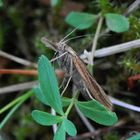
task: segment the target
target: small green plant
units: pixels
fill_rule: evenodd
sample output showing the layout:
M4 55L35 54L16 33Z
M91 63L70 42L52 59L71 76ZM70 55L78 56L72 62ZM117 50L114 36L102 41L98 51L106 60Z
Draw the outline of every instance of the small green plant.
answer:
M97 101L96 100L86 101L78 101L78 99L79 93L75 93L73 97L72 98L62 97L60 95L57 81L55 76L54 71L47 57L46 57L42 55L39 60L38 64L38 68L39 84L38 86L34 88L34 91L36 96L39 100L41 102L47 106L48 106L52 108L56 111L57 115L53 115L49 113L43 111L35 110L32 111L32 116L35 121L41 125L48 126L50 126L54 124L58 124L58 128L55 134L53 139L56 140L65 140L66 134L66 133L71 136L75 136L77 132L75 125L68 119L68 116L73 106L74 106L78 107L83 114L88 118L100 124L108 126L115 124L117 121L117 117L115 113L110 111Z
M61 2L61 0L51 0L51 4L53 7L58 6Z
M132 51L129 53L125 55L127 56L124 56L122 60L121 59L120 64L124 67L125 71L129 74L136 74L140 73L140 64L138 60L136 59L138 59L137 56L137 49L136 51Z
M122 15L114 13L110 13L110 8L111 6L109 2L107 1L109 0L100 0L99 3L101 10L101 12L97 15L88 13L78 12L73 12L69 13L65 20L68 24L78 29L83 30L81 29L86 29L90 27L95 23L98 18L102 18L104 19L105 17L106 24L109 29L114 32L120 33L128 30L129 28L129 23L126 17Z
M3 5L3 1L1 0L0 1L0 7L4 6Z
M1 130L10 118L19 107L28 99L33 95L33 91L31 90L27 92L23 95L22 95L9 103L5 106L1 108L0 109L0 114L1 114L10 109L11 109L0 123L0 130Z

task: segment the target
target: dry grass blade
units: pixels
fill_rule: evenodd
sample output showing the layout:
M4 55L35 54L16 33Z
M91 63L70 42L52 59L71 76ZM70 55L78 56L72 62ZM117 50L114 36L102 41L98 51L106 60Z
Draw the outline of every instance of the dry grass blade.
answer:
M32 82L27 82L13 85L0 88L0 94L4 94L8 93L15 92L23 90L31 89L33 86L37 85L38 82L36 81L30 81Z

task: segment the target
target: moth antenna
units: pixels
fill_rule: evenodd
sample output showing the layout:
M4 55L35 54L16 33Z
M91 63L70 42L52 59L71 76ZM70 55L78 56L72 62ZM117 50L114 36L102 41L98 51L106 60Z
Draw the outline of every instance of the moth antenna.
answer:
M76 31L78 27L76 28L75 28L68 34L62 39L58 42L61 43L69 36L74 32Z
M94 34L85 34L87 35L82 35L70 38L71 39L68 39L62 43L66 43L70 41L71 40L80 38L92 35Z

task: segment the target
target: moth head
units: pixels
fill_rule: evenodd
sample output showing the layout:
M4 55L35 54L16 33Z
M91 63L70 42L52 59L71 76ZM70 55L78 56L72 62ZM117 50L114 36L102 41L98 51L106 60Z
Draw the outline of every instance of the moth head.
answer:
M56 43L56 45L57 45L59 50L64 51L66 47L66 44L65 43L60 41L61 42Z
M42 37L41 40L42 43L46 45L45 46L55 51L58 51L57 45L54 45L56 44L52 42L45 37Z

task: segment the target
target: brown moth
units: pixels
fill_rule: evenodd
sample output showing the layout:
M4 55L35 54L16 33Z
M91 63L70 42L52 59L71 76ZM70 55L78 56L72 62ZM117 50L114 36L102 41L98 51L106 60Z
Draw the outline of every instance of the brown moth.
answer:
M90 98L94 98L100 102L102 104L108 109L111 110L112 108L112 104L110 100L101 87L97 82L93 76L89 73L84 63L73 49L64 43L60 41L59 43L54 43L50 41L45 37L43 37L42 40L43 43L48 47L59 53L59 55L61 59L61 65L65 70L69 72L71 64L74 64L74 68L75 68L72 76L74 83L79 90L85 94L88 92L90 94ZM81 78L76 78L77 76L77 75ZM64 53L65 55L65 56L63 55Z

